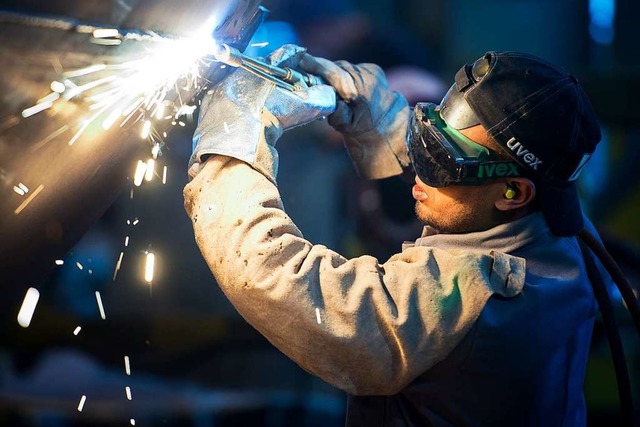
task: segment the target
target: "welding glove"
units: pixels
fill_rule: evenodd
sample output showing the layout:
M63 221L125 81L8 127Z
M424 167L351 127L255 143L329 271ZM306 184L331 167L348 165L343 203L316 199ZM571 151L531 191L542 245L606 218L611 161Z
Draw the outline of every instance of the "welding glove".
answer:
M336 90L339 96L336 112L328 117L329 124L342 134L349 154L361 177L372 179L377 179L401 174L410 162L408 157L406 143L409 126L410 112L406 99L400 94L390 90L384 73L380 67L374 64L363 64L355 65L345 61L335 62L305 54L298 68L321 77Z
M277 171L277 152L274 147L277 140L285 130L301 125L330 114L335 110L336 98L335 92L329 85L319 85L308 88L303 82L298 90L292 91L278 87L272 82L254 75L243 69L238 69L233 72L206 94L202 101L198 125L193 138L193 151L189 164L189 176L194 177L200 169L200 165L210 156L215 154L233 157L248 163L261 172L274 182ZM306 51L302 47L293 45L284 45L264 60L270 64L295 68Z

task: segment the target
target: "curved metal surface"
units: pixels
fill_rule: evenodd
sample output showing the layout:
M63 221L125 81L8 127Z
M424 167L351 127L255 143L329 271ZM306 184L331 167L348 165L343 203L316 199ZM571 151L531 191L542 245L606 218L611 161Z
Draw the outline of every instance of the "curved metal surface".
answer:
M91 35L78 31L76 27L68 28L5 20L0 25L0 122L0 282L4 285L19 284L20 292L30 284L42 279L55 265L54 260L63 257L121 193L133 173L136 161L144 154L148 158L151 145L138 135L140 127L116 126L106 131L91 124L81 135L77 131L84 126L81 119L89 113L89 104L72 100L56 102L53 107L27 118L22 117L21 112L51 92L50 83L59 78L61 71L80 69L96 63L111 64L137 58L150 47L145 40L124 40L117 46L104 46L91 43ZM204 23L209 15L202 12L215 10L221 14L214 34L217 39L243 50L266 14L259 1L235 0L174 2L128 1L130 10L122 11L122 4L115 11L105 5L117 2L93 1L77 12L79 2L63 1L48 3L44 9L36 7L44 2L4 2L1 7L18 3L23 7L34 6L32 11L68 16L62 22L74 22L78 18L115 24L128 28L135 25L143 29L178 35L188 34L196 23ZM202 85L172 94L183 102L197 96ZM214 69L206 77L214 82L222 77L226 70ZM161 134L170 130L170 123L164 123L157 131ZM62 13L56 14L55 5Z

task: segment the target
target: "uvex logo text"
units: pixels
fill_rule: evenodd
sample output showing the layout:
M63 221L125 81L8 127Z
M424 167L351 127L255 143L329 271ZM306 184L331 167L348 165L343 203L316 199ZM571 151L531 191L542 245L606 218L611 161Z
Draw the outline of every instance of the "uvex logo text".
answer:
M512 151L519 157L523 157L522 158L526 164L535 170L538 170L538 165L542 164L541 160L527 149L518 141L512 137L507 143L507 147Z
M477 178L505 177L512 176L518 176L519 174L516 165L512 163L491 163L487 164L481 164L478 169Z

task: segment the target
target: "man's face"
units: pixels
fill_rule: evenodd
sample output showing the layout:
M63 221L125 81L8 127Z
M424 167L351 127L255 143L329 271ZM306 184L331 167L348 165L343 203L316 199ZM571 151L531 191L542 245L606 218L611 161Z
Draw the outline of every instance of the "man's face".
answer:
M463 233L488 229L495 225L500 219L500 212L494 207L494 197L497 190L497 184L492 184L477 186L453 186L438 188L428 186L416 176L416 183L412 190L412 194L416 201L415 211L418 218L425 224L433 227L443 233Z
M412 190L412 194L416 201L415 211L418 219L425 224L433 227L442 233L462 233L485 230L490 228L505 220L505 214L496 209L495 201L504 195L505 184L502 180L490 181L483 185L473 186L455 185L437 188L429 186L422 181L416 175L416 184ZM490 149L497 149L496 143L492 141L484 128L480 125L459 131L465 136Z

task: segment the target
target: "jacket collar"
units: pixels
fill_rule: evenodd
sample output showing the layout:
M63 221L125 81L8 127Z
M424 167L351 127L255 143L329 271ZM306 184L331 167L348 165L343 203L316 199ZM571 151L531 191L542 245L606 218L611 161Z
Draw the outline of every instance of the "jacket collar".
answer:
M555 238L549 229L541 213L535 212L519 219L508 223L501 224L493 228L483 231L459 234L449 234L439 233L433 228L429 226L424 227L422 237L418 239L412 244L404 243L403 248L414 246L423 246L436 247L446 250L466 250L483 252L497 250L504 253L513 253L531 245L549 242Z

